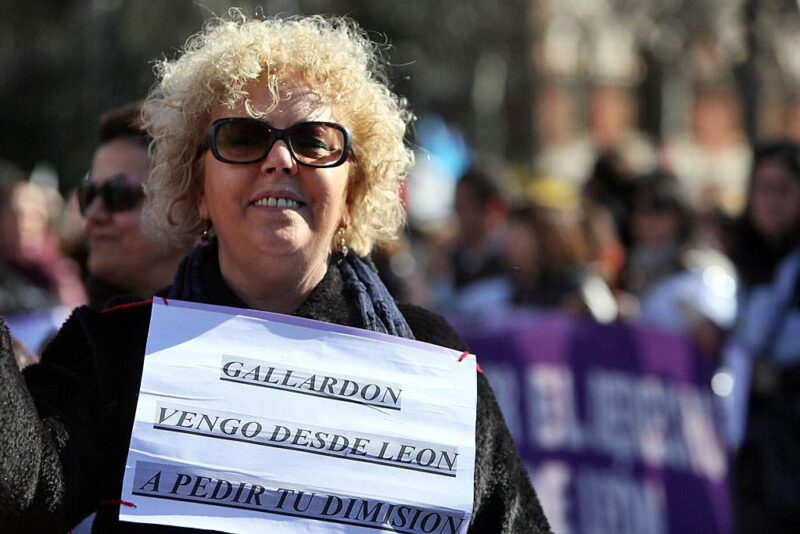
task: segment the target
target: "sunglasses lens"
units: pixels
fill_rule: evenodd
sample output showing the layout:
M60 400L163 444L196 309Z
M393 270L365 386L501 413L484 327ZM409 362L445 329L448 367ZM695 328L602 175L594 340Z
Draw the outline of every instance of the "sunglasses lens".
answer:
M111 178L99 186L93 183L87 183L79 185L78 194L78 200L80 211L84 215L91 204L98 195L101 197L105 208L108 212L114 212L130 210L136 207L144 196L141 184L132 185L124 175L119 175Z
M103 198L107 209L111 212L124 211L132 209L137 205L139 201L143 196L141 185L132 185L127 182L124 177L119 177L106 182L103 193Z
M78 202L80 213L84 216L88 207L96 196L97 194L97 187L92 183L81 183L78 188L77 195Z
M329 124L308 122L298 124L291 128L289 135L289 141L292 151L299 162L313 166L323 166L335 164L341 160L345 147L345 135L343 130Z
M266 155L270 138L268 125L255 121L234 121L217 124L214 141L219 155L226 160L233 162L253 162L261 159Z

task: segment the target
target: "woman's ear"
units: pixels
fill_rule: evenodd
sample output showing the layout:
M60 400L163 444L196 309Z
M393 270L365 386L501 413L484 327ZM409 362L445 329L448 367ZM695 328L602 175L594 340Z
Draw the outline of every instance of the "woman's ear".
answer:
M210 214L207 201L206 200L204 183L202 179L201 179L197 193L197 206L198 212L202 220L210 220Z
M198 201L197 206L200 217L203 220L210 220L210 214L207 205L204 193L205 192L201 191Z
M356 196L355 187L354 188L351 181L348 185L345 195L345 200L343 212L341 222L341 226L346 228L350 225L352 220L351 213L351 207L355 205L356 200Z
M210 220L210 214L206 200L205 193L205 181L204 164L202 156L198 156L194 163L193 176L195 183L192 189L196 191L196 205L199 214L202 220Z
M345 229L349 227L351 221L350 210L350 203L346 202L344 206L343 212L340 220L339 227Z

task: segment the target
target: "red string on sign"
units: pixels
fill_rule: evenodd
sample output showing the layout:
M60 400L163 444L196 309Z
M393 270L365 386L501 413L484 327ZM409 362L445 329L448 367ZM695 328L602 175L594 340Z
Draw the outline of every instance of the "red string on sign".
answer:
M469 356L469 351L463 351L458 360L458 362L462 362L463 360ZM476 369L479 373L483 374L483 370L477 362L477 359L476 362Z
M138 508L134 503L120 499L107 499L102 501L101 500L101 505L106 506L111 506L118 505L133 508Z
M122 304L102 309L100 313L106 313L121 310L134 308L149 305L152 303L152 299L145 299L147 300L138 301L130 303Z

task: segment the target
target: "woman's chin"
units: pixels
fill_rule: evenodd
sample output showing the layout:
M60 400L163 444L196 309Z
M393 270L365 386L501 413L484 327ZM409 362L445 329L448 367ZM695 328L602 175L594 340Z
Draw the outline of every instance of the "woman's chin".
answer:
M313 243L313 239L303 239L303 236L296 233L287 234L285 233L279 233L261 236L255 249L259 256L266 258L276 257L278 258L291 257L292 260L303 258L312 255Z
M302 246L294 240L290 239L272 238L268 239L265 239L258 248L258 252L264 257L293 255L302 250Z

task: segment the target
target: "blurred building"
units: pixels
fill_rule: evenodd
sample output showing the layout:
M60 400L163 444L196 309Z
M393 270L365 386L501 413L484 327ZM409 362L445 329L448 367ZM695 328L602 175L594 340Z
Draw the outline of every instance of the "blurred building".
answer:
M751 157L749 146L751 139L787 135L800 138L800 59L796 52L800 43L800 10L796 2L785 0L702 0L690 3L606 0L592 2L537 0L533 11L537 33L531 55L535 68L535 128L538 145L535 161L538 172L580 184L587 178L597 154L612 147L635 172L647 171L657 161L673 170L687 186L697 207L718 208L732 214L740 211Z

